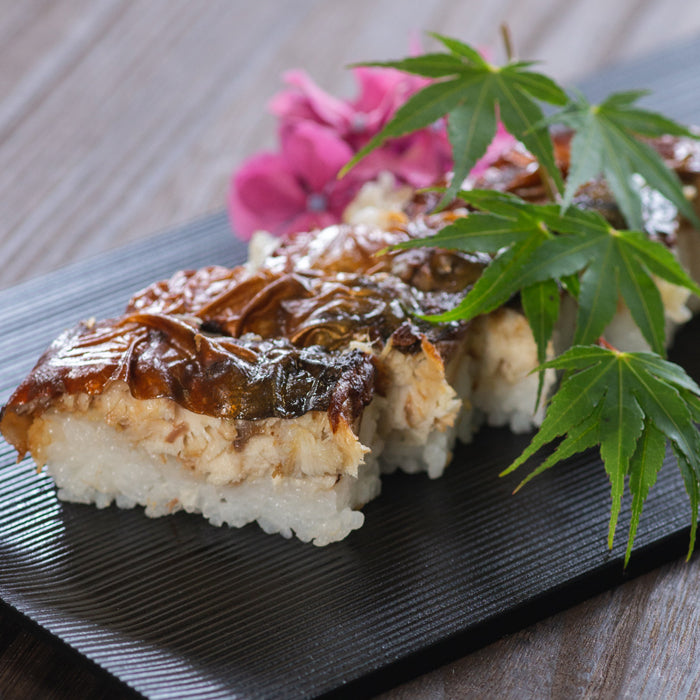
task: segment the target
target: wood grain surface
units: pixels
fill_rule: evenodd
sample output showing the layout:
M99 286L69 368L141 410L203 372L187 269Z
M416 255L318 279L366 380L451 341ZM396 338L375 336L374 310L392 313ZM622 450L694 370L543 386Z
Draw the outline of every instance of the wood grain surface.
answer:
M399 57L424 29L449 33L497 52L499 25L508 22L519 56L544 60L546 70L567 84L602 67L696 36L700 31L700 4L691 1L611 0L352 0L255 0L0 0L0 260L1 288L144 237L223 207L230 174L246 155L275 144L274 120L265 113L266 103L280 87L281 72L294 66L306 69L321 86L343 96L352 94L352 78L342 66L357 60ZM630 582L389 692L386 698L700 697L700 663L697 659L700 565L697 557L689 564L678 562ZM80 665L9 611L0 607L0 698L129 697L96 669Z

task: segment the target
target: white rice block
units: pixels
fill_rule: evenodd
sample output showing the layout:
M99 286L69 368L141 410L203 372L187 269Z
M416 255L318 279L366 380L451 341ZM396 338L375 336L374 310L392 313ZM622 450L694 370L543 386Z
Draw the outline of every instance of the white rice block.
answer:
M483 421L492 426L508 426L516 433L526 432L541 424L544 418L544 402L557 379L552 369L545 372L542 396L543 400L537 405L538 374L534 371L538 366L537 347L527 320L523 313L507 307L503 307L487 315L475 319L471 327L471 339L470 352L474 358L472 400L475 411L474 420L475 428Z
M274 532L322 545L342 539L363 524L364 515L357 509L376 496L381 487L377 462L360 440L372 441L377 426L371 404L365 411L354 440L360 451L341 446L325 447L310 443L308 421L316 419L308 414L298 419L274 420L258 433L248 438L244 446L225 451L215 468L203 453L197 460L197 419L208 420L208 449L222 452L223 439L211 429L212 418L190 414L193 429L181 430L170 442L157 434L162 432L155 419L150 422L151 438L140 439L149 420L140 421L135 429L91 408L74 411L50 409L36 420L30 431L31 449L37 463L45 465L58 486L60 499L105 507L114 502L121 508L143 506L147 516L156 517L182 510L203 515L214 525L228 524L237 528L255 520L267 532ZM332 451L343 454L347 461L329 473ZM329 429L324 437L319 436L318 442L334 442ZM167 399L153 399L146 403L173 404ZM137 410L143 402L131 399ZM282 463L285 454L293 461ZM227 461L229 478L225 477ZM250 467L243 473L244 463Z

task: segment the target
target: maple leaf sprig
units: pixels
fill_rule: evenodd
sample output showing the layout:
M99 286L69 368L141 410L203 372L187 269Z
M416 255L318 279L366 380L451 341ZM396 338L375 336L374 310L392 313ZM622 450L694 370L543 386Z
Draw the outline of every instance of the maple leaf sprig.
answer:
M360 150L341 172L341 176L369 153L391 138L398 137L428 126L446 115L448 134L453 152L454 172L451 184L443 197L442 203L451 200L478 159L483 155L495 136L499 117L508 131L528 148L541 165L550 187L560 194L564 191L563 179L555 161L553 147L544 115L538 101L562 107L569 103L565 91L547 76L531 71L532 62L512 61L501 67L490 64L473 48L457 40L437 34L433 36L447 48L449 53L432 53L396 61L361 63L365 66L390 67L437 80L415 94L398 110L389 123Z
M566 435L556 451L521 484L564 459L597 444L611 483L612 505L608 542L611 547L626 478L633 497L632 514L625 565L629 558L643 504L663 462L667 436L675 452L691 502L693 517L690 550L694 547L700 484L700 435L692 421L700 419L700 390L681 368L665 360L664 306L653 275L700 295L699 288L664 245L648 238L640 231L617 231L598 213L569 207L564 213L557 204L535 205L509 194L486 190L460 191L460 197L479 211L454 221L430 238L409 240L396 247L437 246L469 252L485 251L494 254L494 259L457 307L430 320L442 322L471 318L493 310L519 292L538 350L541 389L544 369L570 370L549 404L545 420L529 446L503 474L509 473L558 437ZM614 316L621 296L648 344L657 354L627 353L587 345L601 337ZM553 361L545 362L547 347L559 314L560 288L566 288L579 302L573 342L575 346Z
M537 343L540 361L544 361L546 349L559 313L560 284L577 298L578 306L574 344L595 343L615 316L619 296L625 301L635 322L652 350L660 355L665 355L665 328L663 303L653 275L700 295L700 290L674 256L662 243L649 239L640 231L617 230L598 212L570 208L565 211L555 204L537 205L526 202L515 195L488 190L473 190L459 192L460 198L480 211L458 219L431 237L407 241L397 246L402 248L434 246L471 252L486 252L494 254L493 260L458 306L429 320L439 322L467 320L496 309L517 293L521 294L525 312Z
M431 33L448 50L392 61L368 62L357 65L387 67L430 78L435 81L412 96L383 128L352 159L340 172L341 177L363 158L388 140L422 129L446 116L454 164L452 179L441 201L441 205L454 198L467 175L492 142L499 117L509 133L524 144L538 161L544 184L552 200L561 201L562 209L568 209L581 184L602 175L606 178L630 229L643 229L643 190L645 185L659 192L699 229L700 221L685 195L679 177L666 166L661 156L644 140L665 135L674 135L697 139L700 135L664 116L635 104L649 91L635 90L613 93L599 104L590 104L581 93L571 96L549 76L530 70L537 62L510 60L502 67L491 64L474 48L455 39ZM574 130L566 187L555 161L549 125L562 124ZM560 111L546 118L538 102L561 107Z
M576 131L571 143L571 162L562 203L564 209L571 204L577 191L584 183L603 174L630 228L643 229L643 220L640 175L648 186L662 194L688 219L700 228L700 221L684 194L681 183L675 172L667 168L659 154L639 137L650 138L671 135L697 138L696 134L660 114L639 107L634 104L649 92L644 89L614 93L597 105L592 105L580 94L570 99L564 109L550 118L548 122L564 124Z
M469 319L497 308L518 292L537 345L541 373L548 368L565 371L559 388L550 401L545 420L528 448L503 472L510 473L553 441L560 440L557 449L520 484L578 452L598 445L610 481L612 502L608 541L611 548L626 482L632 495L632 514L624 565L629 559L644 502L657 477L670 442L685 483L693 516L688 556L694 551L700 496L700 435L695 424L700 421L700 390L681 368L663 359L665 352L664 307L654 276L699 294L700 290L666 247L643 234L643 189L657 190L698 228L700 222L686 198L679 178L645 140L667 134L699 138L685 127L635 104L645 91L617 92L595 106L579 95L571 98L552 79L529 70L533 63L512 61L499 68L487 63L476 50L456 40L434 34L448 51L389 62L368 64L388 66L437 80L412 97L376 137L346 166L345 171L387 139L421 128L446 115L454 163L454 176L440 204L458 195L476 211L450 224L429 239L408 241L398 247L431 246L492 254L493 260L457 308L431 319L437 321ZM552 203L534 205L512 195L491 191L459 191L462 181L493 139L499 115L508 131L525 145L536 158ZM632 353L594 346L613 318L621 297L653 353ZM607 181L630 230L616 230L600 214L570 206L581 185L601 176ZM558 317L562 287L579 304L572 347L557 358L545 363L547 350ZM555 163L548 126L557 122L574 130L566 186ZM557 105L562 110L545 119L537 101Z
M544 422L528 447L502 474L509 474L545 446L560 437L565 436L551 454L520 483L519 489L532 478L561 461L597 445L611 484L612 507L609 526L608 545L612 546L626 480L633 499L625 565L629 560L644 502L664 461L667 441L671 443L691 502L692 522L688 557L693 552L697 530L700 472L700 436L695 423L700 421L700 387L678 366L651 353L627 353L594 346L576 346L543 366L568 371L550 404Z

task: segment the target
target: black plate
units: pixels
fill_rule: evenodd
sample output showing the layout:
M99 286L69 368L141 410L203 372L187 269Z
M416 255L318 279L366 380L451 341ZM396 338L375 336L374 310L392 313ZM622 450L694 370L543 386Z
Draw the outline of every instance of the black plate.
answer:
M342 542L322 548L263 534L255 525L238 530L212 527L199 517L181 514L151 521L140 510L124 511L60 503L49 479L37 474L30 459L17 464L12 449L0 442L0 598L110 673L148 697L309 696L376 692L456 657L685 551L691 512L675 464L667 464L646 505L630 570L623 574L624 527L611 553L605 548L610 490L596 454L586 454L538 478L517 496L509 495L517 479L498 479L497 474L524 446L528 438L493 429L482 432L472 445L459 447L445 477L433 482L422 476L395 475L384 480L383 494L365 508L366 525ZM1 293L0 399L6 399L49 341L62 329L80 318L118 313L134 290L177 269L211 263L233 264L242 259L243 247L232 240L224 215L216 215L175 231ZM593 95L618 87L659 87L655 100L676 117L690 122L700 109L699 43L609 73L587 86ZM694 322L680 334L675 357L698 378L700 323Z

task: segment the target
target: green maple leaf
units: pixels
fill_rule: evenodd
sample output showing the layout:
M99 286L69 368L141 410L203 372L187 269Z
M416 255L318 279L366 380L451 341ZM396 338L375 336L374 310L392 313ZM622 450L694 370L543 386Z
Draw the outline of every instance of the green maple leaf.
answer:
M700 390L679 367L664 360L664 309L654 276L700 294L700 290L666 247L642 234L644 188L658 191L698 228L700 222L683 193L681 182L645 140L667 134L698 138L685 127L635 104L645 91L617 92L595 106L580 96L570 99L554 81L530 70L533 63L511 61L503 67L492 66L477 51L456 39L434 35L448 51L390 62L363 64L390 67L431 78L436 81L414 95L340 173L344 172L385 141L425 127L446 115L448 134L453 151L454 176L441 201L441 206L456 195L460 184L492 141L499 116L508 131L536 157L551 204L532 205L514 196L492 191L459 192L460 198L478 211L455 221L432 237L405 242L400 248L428 246L492 254L492 261L455 309L428 319L441 322L469 319L494 310L518 292L537 345L540 376L539 401L545 368L566 371L560 388L552 398L544 422L528 448L504 473L509 473L555 439L559 446L522 483L562 460L597 445L611 485L612 502L608 541L611 547L626 486L633 497L625 565L629 559L645 499L654 484L670 443L690 499L692 518L689 557L694 548L700 499L700 437L695 424L700 422ZM616 313L621 298L654 353L625 353L589 345L597 341ZM582 184L602 176L606 180L631 230L616 230L599 214L570 207ZM553 361L543 362L558 316L562 288L578 302L574 341L577 345ZM574 130L566 188L555 163L548 125L561 122ZM564 107L559 113L545 120L538 101Z
M600 214L572 209L561 217L545 212L542 216L555 231L565 234L543 244L529 260L531 268L526 275L538 279L543 275L560 280L565 275L581 272L574 345L595 342L616 314L619 296L624 300L636 324L652 350L662 356L665 351L664 307L652 274L700 295L700 288L693 282L672 253L660 242L650 240L640 231L615 230Z
M562 203L563 208L568 208L581 185L602 174L608 183L630 228L639 229L643 228L641 187L638 178L642 177L646 185L658 191L674 204L678 210L696 226L700 226L700 222L683 192L682 185L676 174L667 168L659 154L641 139L670 135L699 138L683 126L657 113L642 109L634 104L647 93L643 91L630 91L613 94L598 105L592 105L581 95L571 100L563 110L547 121L565 124L575 130L571 145L571 163Z
M385 127L367 143L341 171L341 176L369 153L391 138L399 137L432 124L443 116L447 116L447 129L453 153L454 172L451 184L443 196L442 204L451 200L474 165L484 155L496 132L498 116L508 131L525 145L537 159L559 192L564 190L561 174L555 163L552 141L538 101L563 106L568 100L566 93L550 78L530 70L531 64L527 62L510 62L501 68L488 63L473 48L454 39L434 34L449 53L436 53L394 61L365 63L360 65L389 67L424 76L439 79L411 97L396 113Z
M617 231L599 213L571 208L562 212L557 205L536 205L527 203L512 195L490 191L473 190L459 193L462 199L487 213L472 214L444 228L434 236L405 243L400 247L437 246L473 252L482 251L496 253L494 259L458 306L443 314L428 318L441 322L470 319L499 307L518 292L522 293L524 306L542 359L558 312L558 305L551 297L554 283L574 289L578 304L574 344L595 343L616 314L619 296L624 299L634 320L653 351L663 356L665 336L663 303L652 274L700 295L700 288L690 278L673 255L663 244L648 239L641 231ZM573 275L581 275L577 283Z
M547 358L547 350L559 313L561 296L559 286L555 280L549 279L534 284L524 288L521 293L521 301L525 315L527 319L537 346L538 362L542 366ZM535 407L539 406L544 387L545 371L539 370L538 389L535 403Z
M522 481L518 489L536 475L571 456L599 444L600 452L611 486L611 512L607 545L612 546L626 482L633 499L625 566L629 559L644 501L664 461L666 443L670 442L682 474L691 503L692 521L688 557L692 553L695 541L700 487L700 435L695 424L700 416L700 388L681 368L651 353L625 353L592 346L576 346L543 367L567 371L560 388L552 400L541 428L526 449L502 474L511 473L545 446L563 436L555 451Z

